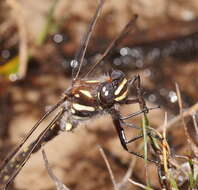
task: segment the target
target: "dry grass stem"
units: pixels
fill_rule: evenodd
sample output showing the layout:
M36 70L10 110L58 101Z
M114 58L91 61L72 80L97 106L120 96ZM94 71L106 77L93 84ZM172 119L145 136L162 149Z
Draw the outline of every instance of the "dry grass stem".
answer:
M134 156L133 158L126 173L121 182L117 184L117 185L119 189L123 189L126 184L127 182L128 184L128 180L132 175L135 164L137 160L136 156L135 158Z
M165 112L165 115L163 129L163 139L162 144L163 144L162 148L163 154L163 160L164 170L167 174L168 170L167 155L167 148L166 133L167 119L167 112Z
M99 150L104 160L106 165L111 178L113 185L115 190L119 190L119 189L116 182L114 175L111 168L107 158L104 152L104 151L101 146L99 146Z
M56 189L59 190L71 190L63 184L54 174L50 166L49 165L49 164L46 153L45 152L43 148L42 150L42 154L45 166L51 179L52 179L56 186Z
M193 121L193 122L196 134L195 135L196 139L198 139L198 125L196 119L195 114L192 115ZM193 152L198 159L198 147L195 143L192 148L194 149L192 149L193 151Z
M185 133L185 134L187 138L188 143L191 147L193 150L192 145L195 143L193 143L189 134L188 131L185 121L183 113L183 108L181 94L178 84L176 82L176 91L178 99L179 109L180 109L180 113L182 120L183 125Z
M196 115L194 113L192 116L194 127L195 127L196 137L198 140L198 126L196 118Z
M185 117L184 118L195 113L197 110L198 112L198 101L197 103L190 107L188 110L184 111L183 112L183 116L181 115L180 114L176 116L167 123L166 130L170 129L171 127L175 127L173 126L183 118L181 117ZM159 128L159 132L162 132L163 131L163 127L162 126Z
M148 188L148 187L144 185L134 181L135 180L129 179L127 180L134 185L147 190L152 190L152 188Z
M181 93L179 87L180 86L176 83L175 82L176 91L178 99L178 102L180 114L181 116L183 113L183 106L182 102Z
M148 119L146 114L144 114L142 118L142 125L143 137L144 141L143 139L144 149L144 163L145 173L146 181L147 185L149 185L149 181L148 168L147 158L148 154L148 143L147 136L148 138L147 133L149 132L147 132L149 125Z

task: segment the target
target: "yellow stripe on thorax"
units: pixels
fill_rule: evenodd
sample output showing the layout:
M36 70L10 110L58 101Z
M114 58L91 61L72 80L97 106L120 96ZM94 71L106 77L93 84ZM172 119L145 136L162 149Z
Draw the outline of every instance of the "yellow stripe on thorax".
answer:
M120 101L126 98L128 92L128 88L123 94L114 99L116 101Z
M124 87L127 82L127 80L128 79L124 78L121 83L116 90L114 94L117 96L118 94L119 96L119 94Z
M82 94L90 98L92 98L92 97L91 93L87 90L79 90Z
M81 105L81 104L74 103L73 106L74 109L78 111L88 111L92 112L95 111L95 108L90 106Z
M84 82L88 83L98 83L100 81L96 80L88 80Z

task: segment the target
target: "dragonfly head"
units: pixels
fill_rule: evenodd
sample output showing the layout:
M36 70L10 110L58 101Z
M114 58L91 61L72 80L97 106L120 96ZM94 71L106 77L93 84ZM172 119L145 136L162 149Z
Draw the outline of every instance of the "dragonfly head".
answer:
M127 98L128 92L128 81L125 76L125 74L121 71L117 70L113 70L110 74L110 80L102 83L100 88L99 95L98 93L99 97L100 103L106 107L110 107L111 106L115 103L117 103L121 102Z

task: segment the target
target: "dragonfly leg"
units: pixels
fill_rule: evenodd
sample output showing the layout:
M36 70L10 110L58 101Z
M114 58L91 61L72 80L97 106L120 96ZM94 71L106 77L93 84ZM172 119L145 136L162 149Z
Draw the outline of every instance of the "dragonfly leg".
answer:
M129 150L127 146L127 144L135 141L138 140L138 139L143 137L143 135L142 134L128 141L127 140L125 135L124 130L122 126L122 122L120 118L121 116L118 110L114 109L111 109L110 112L114 125L115 128L119 137L120 141L121 144L124 149L129 153L144 159L144 155L142 155L136 152L132 151ZM156 160L148 159L147 160L156 164L158 164L158 162Z
M132 123L124 122L124 121L120 119L120 121L122 125L122 126L126 126L132 128L141 130L142 128Z
M130 81L129 79L129 85L134 87L136 89L137 95L137 100L136 100L139 104L142 111L143 109L145 113L149 113L147 112L149 111L146 105L145 101L143 97L143 91L141 85L141 80L139 75L134 76Z

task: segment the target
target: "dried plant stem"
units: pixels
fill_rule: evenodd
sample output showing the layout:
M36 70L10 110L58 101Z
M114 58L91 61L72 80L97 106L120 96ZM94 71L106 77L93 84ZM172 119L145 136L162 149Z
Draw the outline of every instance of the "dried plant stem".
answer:
M133 158L126 173L121 182L117 184L118 188L120 189L124 189L124 187L128 181L128 180L132 175L135 164L137 160L136 156L135 158L134 156Z
M195 129L197 140L198 138L198 124L197 123L195 114L192 115L193 122Z
M42 150L42 154L45 166L51 179L52 179L56 186L56 189L59 190L71 190L63 184L54 174L50 166L49 165L49 164L46 153L45 152L43 148Z
M142 117L142 125L143 133L144 143L143 141L144 145L144 160L145 170L146 182L147 186L149 186L149 182L148 167L148 162L147 164L148 156L148 144L147 146L148 141L147 136L148 132L147 130L149 126L149 122L146 114L145 113Z
M115 190L119 190L119 189L116 183L115 178L113 174L112 170L106 156L104 152L104 151L101 146L99 146L99 150L104 160L110 175L113 185Z
M144 185L134 181L135 180L129 179L128 180L128 181L136 186L137 186L144 189L148 190L152 190L154 188L150 188Z
M191 146L192 143L193 145L193 142L191 142L191 138L190 138L186 124L184 118L183 108L181 95L179 87L177 83L175 84L176 88L176 91L178 99L179 108L182 121L186 137L187 137L188 144Z
M168 122L166 128L167 130L172 127L178 122L183 119L182 118L182 117L184 118L195 113L197 110L198 112L198 101L197 103L190 107L187 111L183 111L183 115L180 114L176 116L171 120ZM159 132L162 132L163 131L163 127L160 127L159 130Z
M167 160L168 162L167 157L167 151L166 146L167 148L166 133L167 119L167 112L165 112L165 115L163 129L163 139L162 144L163 144L162 148L163 154L163 160L164 170L167 174L168 170L168 164Z

